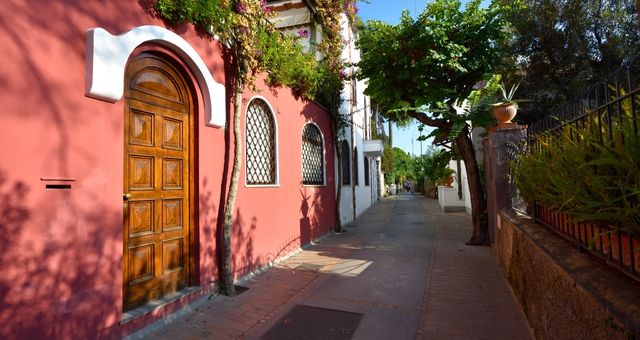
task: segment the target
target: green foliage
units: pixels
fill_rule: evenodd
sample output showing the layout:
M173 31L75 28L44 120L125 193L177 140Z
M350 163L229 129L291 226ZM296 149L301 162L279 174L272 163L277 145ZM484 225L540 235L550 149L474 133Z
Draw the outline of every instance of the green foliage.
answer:
M509 20L513 23L511 33L513 37L505 49L509 51L518 67L512 70L512 78L519 79L526 74L519 89L533 104L523 104L519 110L518 117L528 123L532 123L549 114L557 107L580 94L585 87L609 74L629 58L640 52L640 32L638 28L637 1L605 0L545 1L535 0L522 0L525 6L519 11L508 12ZM512 0L498 0L503 4L508 4Z
M320 90L323 83L325 70L321 69L321 65L316 60L315 55L305 52L302 46L297 42L298 38L291 35L283 35L278 31L260 31L258 38L258 60L268 72L266 80L270 86L279 86L283 85L292 88L297 94L302 95L310 99L314 99Z
M194 0L158 0L156 4L156 9L165 19L176 24L180 24L186 22L190 22L210 34L212 29L216 32L222 32L229 29L232 22L224 19L230 17L232 13L229 0L210 0L206 1Z
M426 185L434 190L435 190L436 186L445 182L449 177L455 173L453 170L448 168L449 161L452 159L453 154L449 151L444 150L430 145L422 156L414 158L414 170L416 178L421 178L426 177Z
M613 131L621 131L613 141L600 142L600 132L596 129L581 130L568 126L558 135L549 135L538 140L539 147L520 158L513 166L516 184L522 195L529 200L535 200L556 210L570 214L580 221L601 221L629 231L640 232L640 139L634 133L630 124L616 124Z
M499 75L493 75L486 83L486 84L483 88L472 91L468 98L469 102L471 103L471 107L469 117L471 119L473 126L478 126L482 127L495 125L495 121L491 113L492 104L498 101L501 81L502 77Z
M518 102L522 102L527 100L519 99L513 99L514 96L520 84L521 83L513 84L509 91L507 91L507 87L502 82L500 85L500 92L502 96L502 97L501 101L496 103L492 104L493 106L510 105L514 105L517 109L518 107Z
M240 75L247 86L253 86L257 72L266 72L268 86L287 86L293 89L296 93L309 99L316 99L330 109L339 107L339 95L343 85L339 72L341 66L335 62L335 58L325 58L333 60L331 69L327 61L318 62L313 54L304 50L297 42L299 37L291 35L283 35L267 20L271 14L262 0L158 0L156 8L160 15L169 21L178 24L190 22L203 32L210 34L216 34L233 49L240 60ZM326 55L334 56L341 53L341 45L325 43L320 47ZM335 36L339 35L339 26L328 28L323 27L323 32L328 35ZM341 13L325 11L324 20L333 20ZM332 3L327 6L336 6Z
M421 178L422 176L419 166L416 166L416 159L396 146L392 148L386 145L382 158L382 170L384 174L386 184L401 184L406 180L415 180Z
M359 67L358 78L368 79L368 87L365 93L371 96L373 100L392 110L425 105L429 108L435 108L445 102L458 98L467 98L477 82L488 77L503 58L503 50L498 46L507 40L507 33L503 28L509 25L503 18L505 8L497 5L481 9L479 0L470 1L462 11L460 1L450 0L436 0L428 5L420 16L414 21L407 12L403 12L400 24L394 26L380 21L369 21L365 28L361 30L358 45L364 52ZM400 120L406 117L396 113L391 119ZM440 115L434 112L435 118Z

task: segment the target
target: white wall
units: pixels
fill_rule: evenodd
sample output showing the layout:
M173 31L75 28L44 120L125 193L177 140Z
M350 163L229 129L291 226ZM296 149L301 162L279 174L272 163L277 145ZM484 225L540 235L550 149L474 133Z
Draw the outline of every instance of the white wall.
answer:
M470 214L472 210L471 207L470 194L468 184L468 178L465 165L463 161L460 161L460 166L461 170L459 175L457 168L457 161L451 160L448 165L448 167L456 172L452 186L454 188L439 188L438 195L439 193L439 202L442 209L446 211L452 210L445 207L458 207L463 208L463 210ZM462 187L462 199L459 198L458 193L458 186L459 180ZM443 194L441 198L441 190ZM456 208L452 209L456 210Z
M355 81L355 97L352 96L352 80L345 80L345 87L342 94L343 102L340 109L340 113L346 116L348 121L353 121L353 125L346 127L341 135L339 140L346 139L352 150L351 137L352 132L355 146L357 147L358 165L358 184L355 188L356 206L355 217L353 210L353 195L352 186L342 186L340 211L342 223L347 223L353 220L368 208L378 199L377 194L378 172L376 166L375 158L369 158L369 185L365 186L364 175L364 164L365 160L363 140L367 138L366 133L370 128L369 118L371 110L370 99L364 95L365 81ZM352 63L360 62L360 51L355 48L355 39L354 34L349 27L346 16L342 16L343 38L347 43L342 55L343 60ZM348 68L346 72L350 75L355 69ZM336 171L340 171L339 165L336 161L337 166Z

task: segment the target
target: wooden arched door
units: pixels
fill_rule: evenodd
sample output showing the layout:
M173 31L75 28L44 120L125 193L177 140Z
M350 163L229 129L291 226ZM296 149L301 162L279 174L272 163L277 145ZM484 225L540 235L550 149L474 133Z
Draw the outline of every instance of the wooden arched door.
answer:
M191 210L193 186L191 172L193 168L193 98L184 79L174 67L158 55L142 53L129 63L125 78L124 171L124 257L123 262L124 310L131 309L163 296L180 290L189 285L191 253L190 235L193 224Z

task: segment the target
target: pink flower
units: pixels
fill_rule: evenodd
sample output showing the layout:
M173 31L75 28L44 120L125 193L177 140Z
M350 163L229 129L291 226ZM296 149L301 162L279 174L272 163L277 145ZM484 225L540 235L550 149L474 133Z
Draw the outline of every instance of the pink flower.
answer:
M246 12L246 8L242 1L238 1L235 6L236 12L241 14Z
M272 13L272 9L269 7L268 6L266 0L261 0L261 7L263 11L264 12L268 14Z
M305 38L309 38L310 37L310 33L305 29L300 29L297 33L299 37Z

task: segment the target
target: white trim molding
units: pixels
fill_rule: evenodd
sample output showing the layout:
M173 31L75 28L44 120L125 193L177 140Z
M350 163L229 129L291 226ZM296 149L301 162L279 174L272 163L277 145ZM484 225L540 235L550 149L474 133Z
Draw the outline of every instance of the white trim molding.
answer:
M134 28L120 35L113 35L101 28L93 28L88 30L86 34L85 83L85 95L110 102L117 102L122 98L124 91L124 79L127 62L134 49L146 42L153 42L169 49L180 56L193 73L197 80L203 96L205 115L205 125L222 128L226 126L226 101L225 86L215 81L203 60L191 45L181 37L173 32L162 27L151 25L146 25Z

